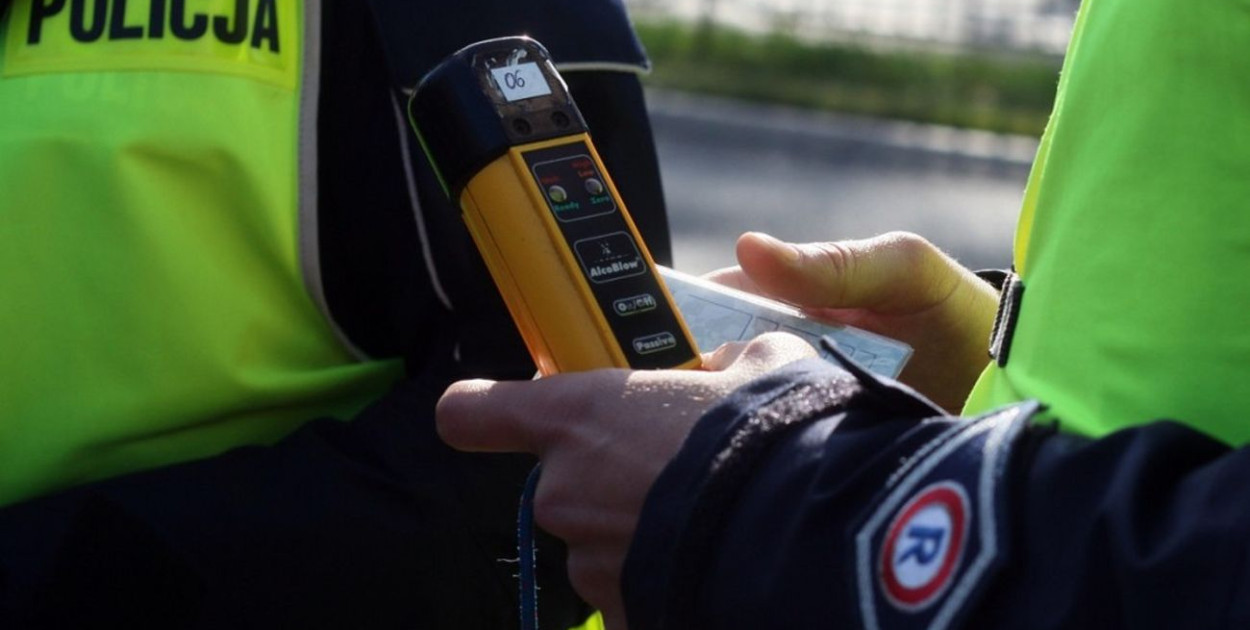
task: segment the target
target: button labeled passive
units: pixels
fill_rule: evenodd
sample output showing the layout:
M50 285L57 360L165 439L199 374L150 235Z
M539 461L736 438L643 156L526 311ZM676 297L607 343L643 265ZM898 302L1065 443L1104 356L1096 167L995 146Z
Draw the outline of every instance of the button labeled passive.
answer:
M677 347L677 339L671 332L663 332L655 334L637 338L633 340L632 345L635 352L640 355L646 355L673 349Z

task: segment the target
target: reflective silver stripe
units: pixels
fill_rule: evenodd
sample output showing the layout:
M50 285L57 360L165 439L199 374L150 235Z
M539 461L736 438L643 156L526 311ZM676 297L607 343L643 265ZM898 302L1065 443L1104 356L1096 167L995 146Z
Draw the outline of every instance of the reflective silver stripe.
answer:
M339 341L354 358L361 361L371 360L368 355L353 344L332 316L325 294L320 265L318 211L318 140L317 129L319 105L321 52L321 0L304 0L304 29L299 124L299 252L302 272L306 289Z
M651 73L651 67L649 63L645 65L616 62L604 62L591 61L587 62L577 62L555 63L557 70L562 73L569 72L597 71L620 72L641 75L645 75Z
M442 304L448 309L454 311L454 306L440 279L429 241L422 208L419 199L410 151L409 136L411 132L408 126L406 117L394 93L392 93L392 103L397 125L407 190L422 249L423 260L434 291Z

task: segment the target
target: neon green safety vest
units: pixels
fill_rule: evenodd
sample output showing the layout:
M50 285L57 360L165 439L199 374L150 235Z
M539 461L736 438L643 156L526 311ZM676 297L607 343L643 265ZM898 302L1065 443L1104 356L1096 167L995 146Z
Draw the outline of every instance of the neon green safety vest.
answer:
M1160 418L1177 419L1236 445L1250 440L1250 214L1250 11L1245 3L1160 0L1084 0L1064 66L1057 101L1029 181L1015 243L1015 264L1026 288L1006 367L986 369L965 408L973 413L1025 397L1042 400L1067 429L1093 436Z
M324 314L315 260L315 138L320 0L112 0L106 1L16 0L0 27L0 333L0 505L82 482L215 454L237 445L273 442L307 419L321 415L346 416L380 393L400 373L396 363L357 361Z

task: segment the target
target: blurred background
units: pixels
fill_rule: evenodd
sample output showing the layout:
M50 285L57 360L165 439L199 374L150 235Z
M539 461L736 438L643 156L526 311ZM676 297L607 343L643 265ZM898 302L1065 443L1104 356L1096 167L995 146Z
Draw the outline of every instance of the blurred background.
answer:
M646 84L670 214L677 268L697 274L734 263L733 242L741 232L758 229L795 242L858 238L898 229L921 233L971 268L1009 266L1012 234L1029 167L1052 104L1062 57L1080 0L625 0L654 65Z

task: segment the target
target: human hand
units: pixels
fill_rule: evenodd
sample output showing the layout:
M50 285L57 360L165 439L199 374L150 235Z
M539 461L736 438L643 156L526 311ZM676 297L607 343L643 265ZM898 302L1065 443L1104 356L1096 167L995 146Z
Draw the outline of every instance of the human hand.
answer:
M772 332L748 343L729 344L704 357L704 370L633 371L613 369L555 375L527 382L462 381L451 386L439 401L436 412L438 431L446 442L457 449L473 451L522 451L536 454L544 464L533 508L537 525L568 543L570 580L585 600L602 612L609 629L626 627L620 591L621 571L646 495L663 468L676 454L693 425L712 405L746 382L790 362L816 355L809 344L791 335Z
M987 348L998 299L994 289L919 235L894 231L871 239L807 244L790 244L761 233L745 233L737 242L737 256L741 266L712 272L708 277L713 281L795 305L817 319L851 325L904 341L916 351L899 378L951 412L957 413L988 360Z

